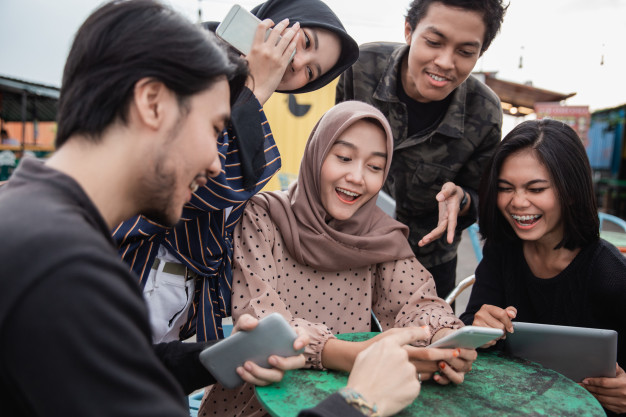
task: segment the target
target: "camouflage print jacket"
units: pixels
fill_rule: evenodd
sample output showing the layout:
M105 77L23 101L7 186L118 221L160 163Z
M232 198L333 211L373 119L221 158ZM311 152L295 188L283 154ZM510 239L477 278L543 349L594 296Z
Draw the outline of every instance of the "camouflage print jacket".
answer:
M404 44L380 42L361 45L359 60L342 75L337 86L336 101L356 100L368 102L381 110L389 120L394 136L394 153L391 169L384 188L396 201L396 213L398 220L408 225L410 229L409 241L420 262L427 268L453 260L460 240L460 231L476 221L477 205L477 190L484 167L501 138L502 114L500 101L496 94L483 83L471 76L454 91L452 100L446 113L436 128L429 132L407 137L408 117L406 106L397 97L396 88L402 60L408 51L408 46ZM435 197L446 181L451 181L465 189L471 195L472 205L468 214L460 218L454 243L449 245L443 237L421 249L417 244L422 237L436 227L438 219L438 207Z

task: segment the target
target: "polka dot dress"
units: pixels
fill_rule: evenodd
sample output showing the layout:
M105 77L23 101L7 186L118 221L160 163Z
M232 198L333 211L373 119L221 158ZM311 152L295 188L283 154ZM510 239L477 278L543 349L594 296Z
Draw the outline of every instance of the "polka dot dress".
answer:
M329 259L329 266L336 265L336 271L321 271L298 263L288 252L278 228L262 208L250 202L235 232L235 244L233 266L232 313L235 320L245 312L259 318L278 311L294 326L306 329L311 341L305 350L306 368L322 369L321 353L327 340L335 334L370 331L372 309L384 329L388 328L430 325L432 335L442 327L460 328L463 324L454 315L449 305L437 297L433 279L426 269L414 258L355 268L342 269L340 259ZM254 396L253 386L246 384L241 389L227 390L216 384L206 398L199 415L242 416L266 415Z

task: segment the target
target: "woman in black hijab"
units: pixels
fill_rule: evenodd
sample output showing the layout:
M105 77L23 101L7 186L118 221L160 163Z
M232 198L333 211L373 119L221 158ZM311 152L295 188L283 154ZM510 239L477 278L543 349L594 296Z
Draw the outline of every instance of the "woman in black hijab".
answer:
M334 12L323 2L319 0L269 0L251 9L251 12L261 20L270 19L277 24L285 19L289 19L289 27L298 22L300 26L300 37L293 62L289 64L282 81L278 85L276 91L284 93L291 93L296 94L314 91L325 86L347 69L357 60L359 53L358 45L347 33L341 22ZM324 54L328 49L321 43L316 45L315 40L318 30L331 34L340 43L340 51L338 60L329 70L319 75L315 74L311 81L295 86L286 82L290 71L299 70L298 65L299 54L304 55L308 39L311 48L316 49L319 54ZM214 31L219 22L205 22L204 26L208 29Z

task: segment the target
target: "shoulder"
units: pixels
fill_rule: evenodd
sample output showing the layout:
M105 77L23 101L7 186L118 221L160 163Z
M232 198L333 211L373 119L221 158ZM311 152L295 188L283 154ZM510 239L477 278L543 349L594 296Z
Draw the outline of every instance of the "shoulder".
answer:
M372 43L367 43L360 46L359 58L353 66L353 72L360 73L366 71L369 73L381 72L387 68L389 60L393 58L394 52L403 47L403 44L387 42L374 42Z
M601 271L613 277L619 277L624 283L626 286L626 258L615 246L603 239L599 239L598 243L593 244L594 249L592 263L593 267L590 269L596 272Z
M488 86L473 75L470 75L465 82L467 93L467 98L469 103L474 103L489 107L490 110L496 110L501 113L501 101L495 92Z

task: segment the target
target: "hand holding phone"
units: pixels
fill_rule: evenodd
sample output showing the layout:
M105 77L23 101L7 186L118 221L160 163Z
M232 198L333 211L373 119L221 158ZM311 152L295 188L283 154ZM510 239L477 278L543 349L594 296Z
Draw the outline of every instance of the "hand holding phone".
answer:
M260 103L264 104L278 87L289 65L292 61L296 53L296 46L300 36L299 32L300 28L299 23L295 22L292 26L288 28L289 20L285 19L275 25L269 20L261 21L239 5L234 5L216 31L216 35L228 43L241 53L246 56L251 76L246 84L254 93Z
M296 356L302 353L304 349L295 350L292 345L298 336L283 317L277 313L273 313L260 320L256 328L250 331L240 331L202 351L199 356L200 361L222 385L228 388L234 388L246 382L235 372L237 368L249 360L264 368L272 368L267 359L272 355L285 357Z
M488 327L472 326L466 326L445 336L428 346L428 348L458 348L475 349L489 342L497 339L503 336L504 334L503 330Z

